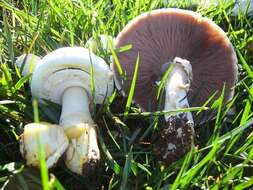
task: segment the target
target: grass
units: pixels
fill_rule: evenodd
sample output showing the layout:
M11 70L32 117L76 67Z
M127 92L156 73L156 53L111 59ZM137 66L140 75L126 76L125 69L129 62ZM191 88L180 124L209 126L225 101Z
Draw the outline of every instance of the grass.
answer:
M39 172L24 165L19 150L18 138L22 133L23 125L34 121L34 112L29 85L30 77L21 77L20 73L14 65L15 57L27 52L43 55L62 46L83 46L90 37L102 34L116 36L131 19L144 12L159 8L175 6L181 8L187 8L190 1L178 1L173 4L163 0L157 1L149 1L145 0L133 1L107 0L75 0L48 0L44 1L28 0L1 0L0 6L0 95L0 189L42 189L144 189L148 190L157 189L237 189L253 189L253 134L252 130L253 122L252 106L253 94L253 73L252 69L253 55L252 49L253 37L253 18L241 13L236 17L230 17L230 10L234 7L234 2L221 0L217 6L191 8L213 20L226 31L228 36L235 47L239 63L239 80L235 87L236 94L231 102L224 107L222 95L209 110L216 113L216 118L203 124L196 125L196 146L185 157L166 168L151 155L152 144L156 138L163 113L141 113L139 108L131 104L132 96L124 98L116 91L106 106L101 108L93 117L99 126L99 143L102 156L102 162L98 171L94 176L85 177L73 174L62 164L47 173L47 169L42 166L41 178ZM47 103L39 106L39 120L54 123L58 123L60 107L52 103ZM111 54L99 50L97 53L109 63ZM202 112L204 108L191 108L196 113ZM112 55L116 56L110 43ZM138 71L138 58L135 65Z

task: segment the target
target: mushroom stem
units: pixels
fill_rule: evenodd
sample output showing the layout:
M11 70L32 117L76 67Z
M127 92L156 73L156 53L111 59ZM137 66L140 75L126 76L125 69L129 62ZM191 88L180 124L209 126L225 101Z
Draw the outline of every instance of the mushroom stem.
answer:
M60 125L64 128L65 132L69 138L76 138L80 136L80 131L82 131L82 127L79 126L79 124L84 123L89 123L94 124L94 123L91 117L89 109L89 100L88 95L84 88L80 87L70 87L65 90L62 97L62 110L60 118Z
M79 138L73 139L70 140L70 144L66 153L66 157L65 162L66 165L71 171L76 173L80 175L89 175L93 174L97 167L98 163L100 160L100 151L99 151L96 138L97 138L96 129L96 125L87 124L83 124L82 127L83 127L83 131L80 136Z
M94 172L100 159L100 152L98 146L97 140L96 125L92 119L89 109L89 98L87 93L84 88L80 87L70 87L63 92L62 103L62 111L60 120L60 124L64 129L66 134L70 140L70 144L68 149L66 153L66 157L65 162L68 168L72 171L81 175L88 175Z
M181 158L185 153L189 151L193 144L194 130L194 123L193 118L191 112L185 112L187 113L165 114L166 124L163 129L159 132L159 140L156 144L153 152L163 160L165 164L169 165L173 162ZM166 96L164 109L165 111L173 109L188 108L189 104L187 98L187 93L189 90L192 72L192 69L189 61L176 57L173 62L174 65L166 81L165 92L166 90Z
M187 99L187 92L189 91L191 78L192 74L192 68L190 62L184 59L183 59L176 57L173 62L174 65L167 79L166 80L166 84L165 88L166 94L164 110L179 109L186 108L190 107ZM193 118L191 112L186 112L186 117L189 123L194 124ZM168 121L171 116L171 114L165 114L165 120ZM176 116L178 116L183 113L177 113Z

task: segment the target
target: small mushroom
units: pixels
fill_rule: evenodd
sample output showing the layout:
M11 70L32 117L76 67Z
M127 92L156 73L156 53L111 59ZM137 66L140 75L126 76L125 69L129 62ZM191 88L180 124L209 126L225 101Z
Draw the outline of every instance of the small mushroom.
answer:
M26 76L31 73L39 66L41 59L40 57L33 54L24 54L20 56L17 59L15 63L21 71L23 76Z
M89 105L92 105L94 99L95 104L102 104L111 94L113 90L113 79L112 74L108 66L103 59L97 56L85 48L77 47L64 47L56 50L48 54L41 60L41 64L35 71L32 76L31 89L33 96L41 99L45 99L62 105L62 109L60 118L59 125L63 127L66 134L70 140L70 144L66 154L65 162L68 168L72 171L79 174L90 174L86 171L90 171L94 169L100 159L100 153L97 142L96 126L90 114Z
M35 167L39 167L39 149L38 142L40 142L42 148L43 148L45 155L46 164L48 168L50 168L56 165L58 161L66 150L69 144L68 141L67 137L64 132L63 128L62 128L57 125L55 125L47 123L31 123L26 125L25 126L24 131L22 135L21 134L20 147L20 151L22 155L25 159L27 165Z
M131 44L133 49L117 53L118 58L122 68L124 76L121 76L114 61L112 67L115 79L116 87L121 90L123 95L128 94L134 73L137 56L139 54L140 60L137 79L134 94L134 100L143 110L150 111L160 110L157 98L158 83L173 63L172 69L165 81L165 92L164 101L162 109L165 111L194 106L202 106L207 99L216 92L218 92L215 97L219 97L225 83L225 103L229 101L233 96L234 92L233 88L237 79L237 58L232 45L223 30L212 21L192 11L169 8L165 9L155 10L141 15L131 21L117 36L115 44L116 48ZM164 163L169 164L183 156L190 148L193 144L194 134L194 123L192 114L188 112L173 114L165 114L166 125L160 130L160 137L155 146L154 152Z
M105 52L110 52L109 44L108 40L108 38L111 42L113 46L114 39L113 37L108 35L108 36L104 34L101 34L96 37L98 38L93 37L89 38L85 45L85 47L91 49L95 54L98 49L102 49Z

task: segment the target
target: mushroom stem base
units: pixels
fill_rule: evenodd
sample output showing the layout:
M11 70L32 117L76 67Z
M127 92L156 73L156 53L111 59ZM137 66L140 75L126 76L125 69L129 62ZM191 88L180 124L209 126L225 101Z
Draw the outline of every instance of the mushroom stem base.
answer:
M80 175L89 175L93 173L97 167L98 163L100 160L100 153L97 142L96 125L92 124L84 123L82 125L82 132L79 138L73 139L70 140L70 144L68 149L66 153L66 157L65 161L66 165L71 171Z
M155 145L154 149L154 153L164 164L169 165L175 161L176 161L183 157L194 145L194 133L192 123L188 122L188 118L186 118L184 114L182 114L178 116L171 116L167 122L166 123L165 127L158 133L159 139Z
M158 156L164 163L168 165L177 160L181 158L184 154L188 152L193 144L194 134L194 125L193 118L191 112L184 113L177 113L173 115L169 114L165 114L165 118L166 124L164 128L159 132L159 139L154 150L154 154ZM189 104L187 98L187 94L189 90L190 86L191 79L192 73L192 68L189 61L176 57L173 62L174 65L166 80L166 85L165 87L166 95L164 111L175 109L189 108Z

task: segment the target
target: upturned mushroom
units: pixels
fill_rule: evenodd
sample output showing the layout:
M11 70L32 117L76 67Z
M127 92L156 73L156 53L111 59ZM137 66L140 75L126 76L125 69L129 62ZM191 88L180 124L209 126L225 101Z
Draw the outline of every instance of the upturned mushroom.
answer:
M20 137L20 151L28 166L39 167L39 154L38 143L40 143L45 152L45 157L47 168L51 168L57 164L59 160L67 149L69 142L67 137L63 129L59 125L55 125L43 122L41 123L30 123L24 126L24 130L22 135ZM17 58L15 63L21 71L23 76L26 76L31 73L32 74L38 67L41 63L41 58L33 54L23 54Z
M212 21L192 11L169 8L156 10L143 14L131 20L118 35L115 44L116 48L131 44L132 49L117 54L124 76L120 76L119 69L114 61L112 67L115 79L116 87L122 91L123 95L128 94L131 84L135 68L136 59L138 54L140 60L137 79L134 94L134 100L143 110L150 111L154 111L158 110L157 89L161 79L169 68L172 68L168 76L165 81L165 92L163 110L165 111L186 108L190 106L202 106L205 101L217 91L215 98L218 98L225 84L225 92L224 103L228 102L233 96L234 92L233 88L237 79L237 58L232 45L223 30ZM166 126L162 127L159 140L155 145L154 152L165 164L169 164L183 156L190 148L193 144L194 134L194 122L191 112L172 114L164 114Z
M88 172L94 170L100 158L100 153L97 142L96 124L94 122L91 116L89 106L92 106L93 100L95 104L103 104L113 91L113 77L108 65L107 65L103 59L97 56L85 48L77 47L64 47L56 50L43 57L39 66L34 72L32 76L31 89L33 96L41 99L45 99L56 103L62 105L62 109L59 124L64 130L70 141L66 156L65 162L68 168L72 171L79 174L89 174Z
M40 143L42 148L43 148L45 155L46 164L48 168L53 168L51 167L55 166L66 150L69 144L68 139L64 132L63 128L62 128L57 125L55 125L47 123L31 123L26 125L25 126L24 131L22 135L21 134L20 145L20 151L22 155L26 160L26 164L30 166L37 167L39 167L39 148L38 143Z

